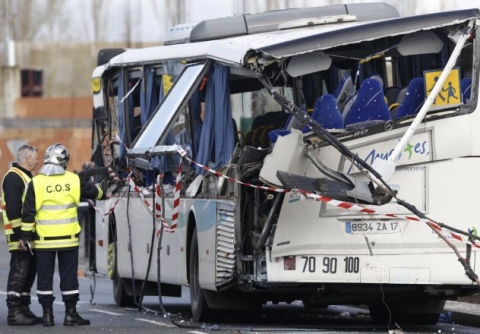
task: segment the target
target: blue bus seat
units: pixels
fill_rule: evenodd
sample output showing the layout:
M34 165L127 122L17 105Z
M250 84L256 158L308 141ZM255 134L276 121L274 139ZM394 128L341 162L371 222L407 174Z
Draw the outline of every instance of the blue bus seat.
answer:
M377 79L370 78L363 81L354 102L346 115L345 122L345 126L356 123L374 120L382 120L386 121L392 119L383 93L383 88L381 84Z
M381 85L383 91L384 89L384 82L383 78L379 75L378 74L374 74L370 76L369 79L373 79L378 81Z
M316 102L314 110L312 114L312 118L326 129L343 129L343 118L341 113L337 105L336 98L331 94L327 94L319 97ZM305 126L302 130L305 133L311 130Z
M403 117L417 114L423 104L425 100L425 88L424 86L425 82L423 77L419 77L411 80L407 87L405 96L399 106L395 113L394 118L399 118Z

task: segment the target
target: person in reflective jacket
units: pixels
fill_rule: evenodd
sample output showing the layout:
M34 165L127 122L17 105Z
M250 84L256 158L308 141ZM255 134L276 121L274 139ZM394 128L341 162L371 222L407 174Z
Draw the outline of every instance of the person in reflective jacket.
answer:
M18 247L21 231L21 223L24 191L33 176L32 172L38 164L38 151L34 146L28 145L23 145L18 149L17 156L17 160L7 172L4 177L2 182L3 200L2 211L8 247L10 254L10 270L8 275L7 288L7 295L6 302L8 309L7 321L8 325L32 325L36 323L41 323L41 318L35 316L29 307L31 300L30 292L36 276L36 260L34 255L30 253L21 252Z
M81 228L78 222L77 209L81 197L91 199L104 199L103 191L92 183L82 179L76 174L66 170L70 157L66 148L60 144L55 144L47 148L44 157L44 164L27 187L22 218L20 248L25 251L29 251L30 244L34 241L37 260L37 294L39 302L43 309L43 326L54 326L53 305L54 298L53 291L53 279L55 267L55 259L57 255L60 278L60 288L66 311L64 321L64 326L89 325L90 321L81 317L76 310L76 305L79 300L79 285L77 276L79 248L79 235Z

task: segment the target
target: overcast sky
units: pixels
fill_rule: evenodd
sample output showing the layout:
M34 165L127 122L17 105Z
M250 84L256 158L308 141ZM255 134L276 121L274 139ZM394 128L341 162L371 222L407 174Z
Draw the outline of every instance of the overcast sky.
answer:
M111 42L125 41L125 22L122 18L125 12L124 6L128 5L134 20L133 39L139 42L162 42L167 28L173 14L166 11L166 0L112 0L109 4L109 15L104 19L109 22L105 32ZM197 22L205 19L230 16L246 12L252 14L266 9L265 0L183 0L186 2L184 15L186 22ZM423 1L407 0L383 0L398 9L401 15L410 15L436 12L444 10L449 10L471 8L480 5L480 0L427 0ZM339 1L317 0L277 0L279 8L292 8L320 6ZM70 12L83 13L82 29L85 29L85 18L90 14L84 8L90 8L87 0L67 0ZM374 0L345 0L344 3L376 2ZM88 39L88 36L76 34L75 39ZM155 2L156 6L151 5Z
M234 15L236 11L241 10L243 2L250 4L251 0L246 1L236 0L186 0L191 3L187 5L188 16L192 22L209 18ZM429 13L441 10L442 6L446 10L473 8L480 6L480 1L476 0L429 0L427 1L416 1L416 13ZM314 0L279 0L278 3L282 5L288 4L290 8L299 7L309 7L325 5L330 1ZM410 14L409 2L412 3L412 1L397 0L384 0L383 2L389 3L395 6L399 10L401 15ZM347 0L343 3L378 2L374 0L367 0L363 1L355 0ZM257 3L262 3L262 0L256 0Z

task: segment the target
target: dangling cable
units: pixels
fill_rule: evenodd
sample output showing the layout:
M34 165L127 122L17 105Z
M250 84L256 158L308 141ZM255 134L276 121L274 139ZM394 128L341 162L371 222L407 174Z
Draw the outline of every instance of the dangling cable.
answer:
M160 194L162 202L161 220L159 233L160 233L158 240L157 251L157 283L159 302L160 307L165 317L168 317L171 322L171 320L167 312L164 307L162 299L161 286L160 277L161 279L161 246L163 238L164 230L164 226L163 222L165 221L165 198L163 184L163 173L160 173L158 179L158 186L160 190Z
M130 203L130 183L129 181L127 200L127 211L126 213L127 217L127 221L129 240L130 255L131 269L132 277L131 282L132 284L133 294L134 303L136 306L137 302L137 297L135 285L135 276L133 260L133 254L131 226L130 219L129 211ZM118 259L118 252L119 251L115 250L116 254L115 253L116 258L115 261L119 260ZM131 173L128 177L129 178L131 177Z
M152 230L150 248L147 268L144 281L142 283L142 288L139 301L138 307L138 311L141 311L142 305L145 290L146 282L148 281L149 271L150 273L151 262L153 254L153 248L155 236L156 212L155 198L156 194L155 189L156 184L155 183L155 178L154 178L152 187L153 191L152 198Z

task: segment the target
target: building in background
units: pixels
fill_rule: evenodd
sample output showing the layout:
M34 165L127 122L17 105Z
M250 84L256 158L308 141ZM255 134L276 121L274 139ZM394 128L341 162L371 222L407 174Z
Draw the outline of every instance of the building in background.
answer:
M92 110L91 85L91 73L96 64L96 57L92 58L90 45L78 44L55 45L35 42L9 43L9 56L0 65L0 79L3 84L0 90L0 177L2 177L16 158L16 152L19 146L26 143L37 146L41 158L46 148L54 143L59 142L70 150L72 160L68 167L72 170L80 170L83 162L90 159Z

